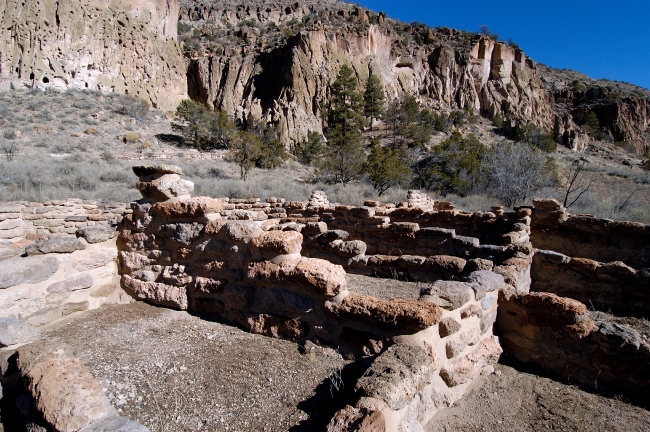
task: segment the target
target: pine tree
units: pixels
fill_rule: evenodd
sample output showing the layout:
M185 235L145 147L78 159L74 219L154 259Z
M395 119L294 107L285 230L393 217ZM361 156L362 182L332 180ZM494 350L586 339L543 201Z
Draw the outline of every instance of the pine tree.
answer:
M369 175L369 182L380 196L390 188L399 185L407 183L412 174L411 170L408 163L406 152L402 149L394 150L382 147L378 140L373 143L372 149L365 165L366 171Z
M383 119L385 112L385 99L381 80L375 75L371 73L368 79L363 97L364 101L364 115L369 118L371 130L372 130L372 124L374 119Z
M357 90L357 80L352 69L344 64L331 88L331 98L328 105L327 114L328 128L326 136L328 140L328 150L320 165L322 172L336 182L346 183L359 178L362 174L366 155L362 140L361 130L365 122L363 115L363 97Z

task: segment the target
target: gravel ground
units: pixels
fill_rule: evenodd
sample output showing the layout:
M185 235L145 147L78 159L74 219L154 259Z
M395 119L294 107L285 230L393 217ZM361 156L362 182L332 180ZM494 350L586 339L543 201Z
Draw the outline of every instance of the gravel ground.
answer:
M650 430L650 412L638 407L624 402L624 398L610 398L586 392L577 387L568 385L546 378L519 371L509 366L498 364L495 368L495 373L478 382L471 393L452 407L438 414L425 428L426 432L486 431L494 432L527 431L618 431L625 432Z
M420 289L430 285L417 282L412 282L402 281L395 279L389 279L358 275L348 273L346 276L349 290L358 293L375 296L382 299L401 298L418 299L420 295Z
M311 345L302 354L295 343L248 333L237 328L206 320L188 314L138 303L107 306L51 328L44 336L49 339L64 342L72 347L76 355L104 385L107 396L120 413L140 422L154 431L267 431L310 430L331 417L337 408L336 391L330 392L330 377L345 367L346 362L334 350L324 350Z

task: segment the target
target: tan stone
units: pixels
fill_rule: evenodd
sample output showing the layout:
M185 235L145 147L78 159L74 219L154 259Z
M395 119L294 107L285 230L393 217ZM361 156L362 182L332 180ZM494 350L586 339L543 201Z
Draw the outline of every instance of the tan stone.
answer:
M341 303L334 305L328 305L328 312L340 318L360 322L378 327L383 330L398 330L402 332L415 332L429 327L439 322L442 316L442 309L433 303L407 299L399 299L383 300L370 296L351 292Z
M308 289L316 294L329 297L332 297L347 289L346 273L342 266L333 264L325 260L312 258L302 258L296 267L291 273L297 283Z
M542 307L561 312L567 312L581 315L586 314L587 308L584 304L576 300L564 297L561 297L551 293L545 293L530 293L521 297L523 305L531 307Z
M297 319L290 319L278 316L263 314L244 314L240 322L248 331L273 337L296 341L300 341L304 339L308 331L308 325Z
M183 310L187 309L188 305L186 289L155 282L145 282L132 278L128 275L122 275L122 284L124 288L138 299L146 301L153 304L170 307Z
M180 201L159 202L153 204L152 209L160 214L161 216L169 218L194 218L201 217L210 213L218 213L224 210L221 200L207 197L195 197L186 200Z
M465 259L457 257L444 255L438 255L427 258L425 265L430 268L434 271L442 271L454 273L461 273L465 266L467 261Z
M163 181L155 180L148 182L137 182L136 187L141 193L144 198L152 198L166 200L174 198L187 197L189 198L189 194L194 190L194 183L188 180L182 179L177 181Z
M95 379L85 366L77 358L68 358L58 350L41 356L32 365L25 365L23 372L28 383L28 387L34 398L36 407L46 420L55 430L63 432L71 432L76 431L107 414L109 409L104 403L101 383Z
M469 354L445 365L440 372L441 377L449 387L454 387L468 382L475 376L479 374L482 367L488 365L496 363L503 350L495 340L491 338L487 338L480 342L476 349Z
M255 238L251 242L253 246L263 250L267 250L281 254L289 254L300 253L302 246L303 236L299 232L293 231L269 231Z
M386 422L384 416L381 411L369 410L356 408L349 405L338 411L331 420L326 429L326 432L347 432L351 431L360 432L386 432Z

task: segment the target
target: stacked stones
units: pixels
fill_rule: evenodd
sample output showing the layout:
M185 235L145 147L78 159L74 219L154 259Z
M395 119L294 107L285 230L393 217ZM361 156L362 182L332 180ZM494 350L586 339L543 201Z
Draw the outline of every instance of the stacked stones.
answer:
M21 205L17 204L6 204L0 206L0 240L16 241L20 239L23 234L21 212Z
M14 242L25 238L36 241L44 240L50 237L72 235L80 228L97 224L106 225L118 223L126 209L126 205L120 204L102 205L92 201L83 201L79 199L69 199L67 200L51 200L44 203L24 203L6 204L0 206L0 240L6 240Z
M330 203L324 191L313 191L310 198L307 207L329 207Z
M419 190L408 190L407 195L408 206L414 208L419 208L426 211L432 211L435 205L435 201L427 195Z
M490 373L502 350L497 341L492 335L492 325L496 319L498 291L504 286L504 278L492 272L478 271L471 274L467 283L439 281L424 290L419 302L432 302L441 307L442 313L437 326L409 335L403 335L393 338L396 343L380 354L356 384L355 393L361 397L354 406L348 406L337 412L327 428L328 432L340 432L352 430L420 430L438 411L462 398L475 378L481 373ZM352 294L337 307L343 309L360 309L354 302Z
M133 171L139 178L136 186L144 198L161 201L172 200L178 201L190 198L190 195L194 188L194 183L181 178L182 171L179 167L171 165L156 165L154 166L134 166Z
M510 289L500 292L498 322L501 333L500 337L504 350L519 361L539 367L582 384L642 398L647 401L650 396L650 342L631 327L610 321L593 321L589 315L585 304L575 300L544 292L528 293L516 293Z

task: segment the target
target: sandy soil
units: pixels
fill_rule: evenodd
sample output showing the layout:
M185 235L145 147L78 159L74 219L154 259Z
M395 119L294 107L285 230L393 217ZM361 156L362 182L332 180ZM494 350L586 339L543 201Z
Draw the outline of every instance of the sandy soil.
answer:
M495 373L480 380L468 396L449 409L438 414L425 428L426 432L487 431L493 432L526 431L630 431L650 431L650 412L625 402L625 398L619 397L610 398L586 392L577 387L546 378L519 371L509 366L498 364L495 368Z

